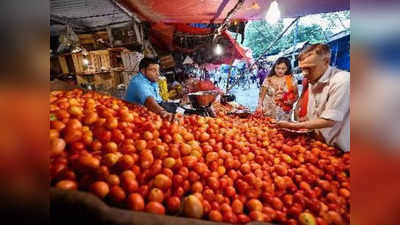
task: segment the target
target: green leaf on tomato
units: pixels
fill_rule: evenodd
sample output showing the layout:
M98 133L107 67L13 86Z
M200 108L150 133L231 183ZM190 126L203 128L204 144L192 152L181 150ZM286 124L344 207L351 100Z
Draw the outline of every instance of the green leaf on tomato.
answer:
M58 119L57 118L55 114L50 114L50 121L54 121Z

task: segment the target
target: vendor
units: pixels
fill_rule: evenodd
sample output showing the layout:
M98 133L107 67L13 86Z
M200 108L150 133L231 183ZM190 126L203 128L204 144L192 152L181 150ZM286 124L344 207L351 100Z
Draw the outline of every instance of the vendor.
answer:
M139 65L139 71L137 75L132 78L130 82L125 95L124 100L130 102L146 106L149 110L155 113L160 115L162 118L170 120L173 118L173 114L165 110L162 106L162 100L159 94L159 89L157 81L159 80L159 64L158 60L151 58L143 58Z
M335 146L346 152L350 151L350 72L340 70L330 66L330 58L331 54L329 46L324 44L314 44L303 50L299 56L299 66L302 70L304 75L309 81L308 90L307 117L306 121L296 123L284 121L277 122L275 126L292 129L316 129L317 136L323 139L327 143Z

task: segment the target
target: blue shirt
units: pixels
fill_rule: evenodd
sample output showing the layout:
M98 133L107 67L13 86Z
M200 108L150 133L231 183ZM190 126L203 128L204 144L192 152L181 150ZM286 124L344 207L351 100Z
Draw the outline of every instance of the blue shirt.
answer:
M137 75L132 78L130 82L125 95L124 100L130 102L143 105L148 97L153 97L158 103L162 101L159 92L158 82L153 82L148 79L140 72Z

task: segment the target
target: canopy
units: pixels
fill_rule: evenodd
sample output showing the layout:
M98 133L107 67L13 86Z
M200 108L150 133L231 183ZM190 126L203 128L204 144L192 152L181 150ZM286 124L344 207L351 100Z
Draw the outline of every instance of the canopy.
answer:
M139 15L142 19L153 22L176 23L221 23L229 12L236 4L238 0L166 0L162 1L158 0L120 0L119 2L129 10L133 11ZM332 12L351 9L349 0L325 0L321 1L311 0L278 0L281 11L282 18L302 16L310 14ZM246 0L243 5L233 19L241 20L243 21L264 19L267 10L272 0Z

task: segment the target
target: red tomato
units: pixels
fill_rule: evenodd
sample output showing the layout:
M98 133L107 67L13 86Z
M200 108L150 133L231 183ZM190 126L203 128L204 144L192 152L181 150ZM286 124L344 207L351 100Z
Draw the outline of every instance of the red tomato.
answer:
M203 190L203 184L201 182L197 181L194 183L193 182L192 189L192 193L196 193L197 192L201 193Z
M263 207L262 203L257 199L252 199L248 201L247 204L246 204L250 212L251 211L262 211L262 207Z
M154 179L153 185L158 188L162 190L165 190L171 187L172 183L171 179L167 176L163 174L158 174Z
M223 213L231 212L232 211L232 207L228 204L226 203L222 203L224 204L221 204L220 208Z
M176 213L179 212L181 204L180 198L176 196L172 196L167 199L167 204L166 202L167 206L168 212L172 213Z
M211 210L209 214L208 215L209 219L216 222L221 222L223 221L223 217L221 213L219 211L215 210Z
M200 137L200 141L204 142L208 140L209 140L210 136L208 133L205 132L201 134Z
M139 186L138 182L134 179L130 178L129 180L128 178L123 180L122 181L122 186L124 190L128 193L132 193L138 191Z
M161 214L161 215L165 214L165 210L164 206L160 203L159 202L155 202L151 201L152 202L147 203L145 210L147 212L157 214Z
M234 187L230 186L226 187L224 191L225 195L231 197L235 195L236 193L236 191Z
M153 188L150 192L148 196L148 200L151 201L159 202L162 203L164 199L164 195L162 191L161 190L157 188Z
M105 196L107 196L110 191L110 189L107 183L102 181L98 181L96 182L91 184L89 188L89 189L92 193L96 195L100 198L105 198Z
M142 151L146 149L147 143L145 140L138 140L137 139L136 144L135 146L138 151Z
M260 222L264 221L264 214L260 211L252 211L249 213L249 217L254 221L260 221Z
M118 185L120 184L120 180L118 176L114 174L110 174L107 178L107 181L110 186Z
M232 206L232 211L237 214L239 214L243 213L243 204L240 200L236 199L234 201L233 199Z
M124 201L126 197L125 191L119 186L115 185L116 186L112 186L110 190L109 195L112 201L117 202L117 203L120 202Z
M217 178L215 177L210 177L207 179L207 183L210 187L211 188L216 191L217 189L218 191L220 184L219 186L219 182Z
M233 224L237 223L238 219L236 215L231 211L224 213L223 216L223 221L230 223L235 223Z
M77 190L78 185L77 184L75 181L69 180L62 180L58 182L57 181L56 188L58 188L64 190Z
M240 214L237 216L238 218L239 223L244 224L246 224L250 222L251 221L249 217L250 216L248 216L244 214Z
M132 156L127 154L126 154L119 158L119 159L117 163L117 165L120 169L125 170L130 169L133 165L135 162Z

